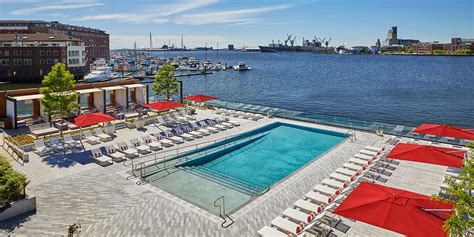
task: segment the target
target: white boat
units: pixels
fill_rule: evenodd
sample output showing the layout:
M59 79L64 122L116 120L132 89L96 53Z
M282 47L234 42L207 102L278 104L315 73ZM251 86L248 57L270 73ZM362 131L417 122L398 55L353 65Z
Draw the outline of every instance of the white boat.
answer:
M251 68L247 66L244 62L240 62L238 66L234 66L234 69L238 71L244 71L251 70Z
M110 79L116 78L119 75L116 73L112 72L111 68L109 67L97 67L84 77L84 81L87 82L97 82L106 81Z

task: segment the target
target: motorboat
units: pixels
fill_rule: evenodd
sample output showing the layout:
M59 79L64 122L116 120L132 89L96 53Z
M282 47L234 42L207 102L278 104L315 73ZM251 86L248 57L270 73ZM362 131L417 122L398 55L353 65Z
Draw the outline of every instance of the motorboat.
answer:
M85 82L98 82L105 81L118 77L118 74L112 71L110 67L97 67L85 76L84 79Z
M251 68L247 66L244 62L240 62L238 66L234 66L234 70L241 71L246 71L251 70Z

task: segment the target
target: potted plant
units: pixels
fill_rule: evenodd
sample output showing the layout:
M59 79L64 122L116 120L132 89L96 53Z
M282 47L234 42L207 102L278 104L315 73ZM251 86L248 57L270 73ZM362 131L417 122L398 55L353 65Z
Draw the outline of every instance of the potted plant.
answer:
M114 123L111 123L110 121L108 122L104 125L104 131L106 134L110 134L109 135L114 133L116 128Z

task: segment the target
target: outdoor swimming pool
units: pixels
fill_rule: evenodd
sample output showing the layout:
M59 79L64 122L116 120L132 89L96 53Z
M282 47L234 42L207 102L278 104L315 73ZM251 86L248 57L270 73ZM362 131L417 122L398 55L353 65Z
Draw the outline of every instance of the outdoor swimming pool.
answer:
M218 209L214 205L214 201L221 196L225 196L227 212L234 212L254 197L277 183L337 145L347 137L341 133L283 123L274 123L237 136L231 140L202 149L197 152L177 157L174 167L166 172L151 173L147 178L151 184L182 198L213 213L217 213Z

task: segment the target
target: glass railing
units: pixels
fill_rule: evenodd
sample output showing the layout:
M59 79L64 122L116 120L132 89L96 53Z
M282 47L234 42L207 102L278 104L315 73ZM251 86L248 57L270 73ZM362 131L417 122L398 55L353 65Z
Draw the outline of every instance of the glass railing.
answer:
M374 132L378 130L382 130L384 134L406 137L415 139L419 139L431 141L435 143L446 143L459 146L465 146L468 140L450 138L430 135L418 134L412 132L415 127L407 125L400 125L380 122L370 121L353 118L309 112L296 111L272 107L262 105L241 103L242 102L216 100L206 102L206 104L216 107L237 110L247 112L257 113L266 115L270 112L272 116L277 117L303 121L345 128L365 131L370 132Z

